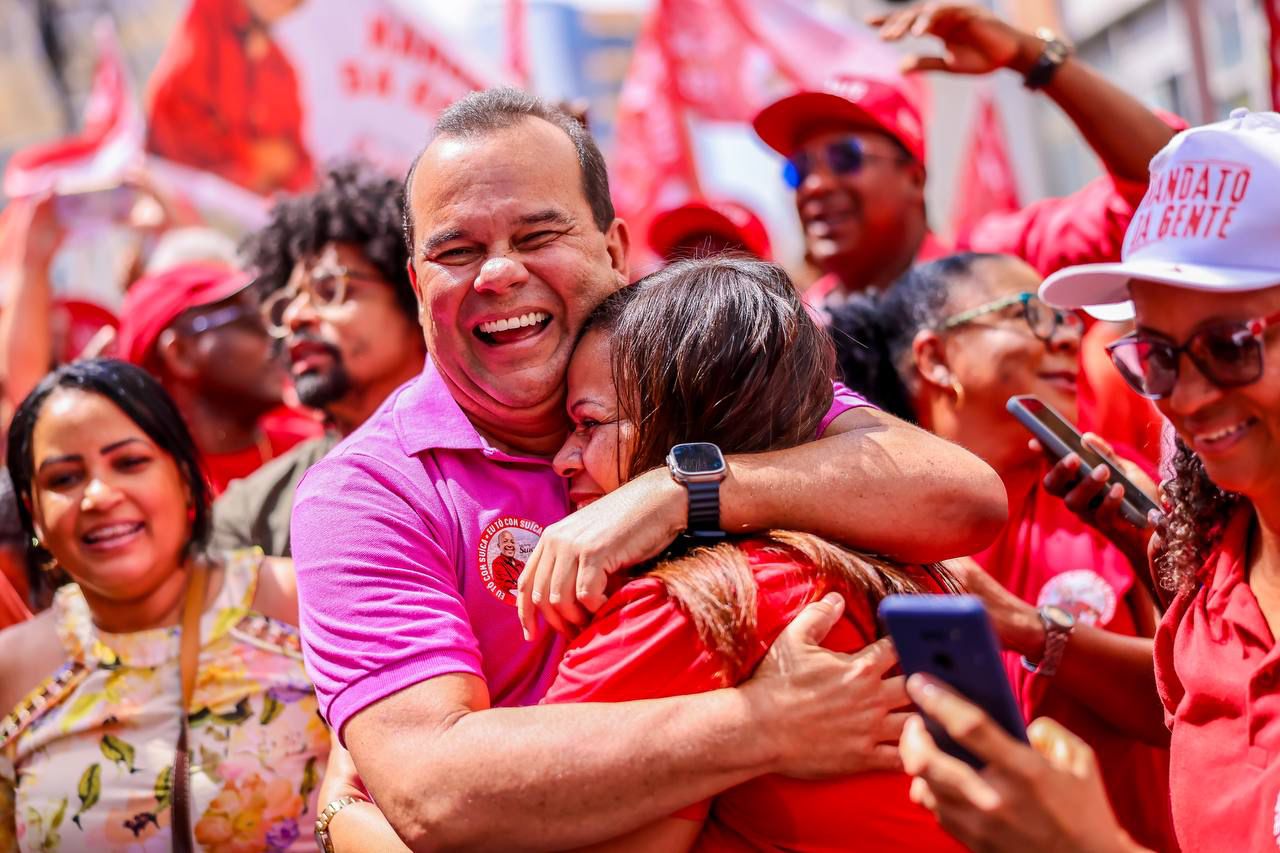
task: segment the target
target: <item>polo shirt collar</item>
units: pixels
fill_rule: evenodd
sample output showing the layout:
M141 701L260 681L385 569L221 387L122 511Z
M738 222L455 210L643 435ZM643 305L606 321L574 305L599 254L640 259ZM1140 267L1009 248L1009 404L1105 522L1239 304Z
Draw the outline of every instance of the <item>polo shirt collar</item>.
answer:
M1245 562L1249 538L1254 522L1254 513L1248 506L1239 508L1227 524L1213 558L1213 569L1205 580L1207 586L1205 604L1207 611L1218 614L1224 628L1233 627L1237 632L1250 636L1254 642L1264 645L1271 645L1270 631L1256 598L1247 583Z
M433 361L428 354L422 373L409 384L393 403L393 415L396 432L404 452L411 457L431 450L476 450L495 460L550 466L552 460L540 457L508 454L494 447L479 433L458 404Z

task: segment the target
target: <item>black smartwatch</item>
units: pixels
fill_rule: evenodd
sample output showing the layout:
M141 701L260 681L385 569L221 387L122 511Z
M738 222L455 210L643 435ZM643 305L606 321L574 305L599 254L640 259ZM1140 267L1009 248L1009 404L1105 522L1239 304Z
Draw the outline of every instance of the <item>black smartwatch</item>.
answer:
M680 444L672 447L667 456L667 462L672 478L687 489L688 497L688 517L686 534L697 539L717 539L725 536L720 524L720 511L719 496L720 484L726 477L727 469L723 455L715 444L701 442Z

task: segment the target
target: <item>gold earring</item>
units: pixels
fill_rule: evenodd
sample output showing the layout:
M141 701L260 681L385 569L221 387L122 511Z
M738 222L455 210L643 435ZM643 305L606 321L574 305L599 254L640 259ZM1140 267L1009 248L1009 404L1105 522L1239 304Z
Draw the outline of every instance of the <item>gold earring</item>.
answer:
M963 407L965 400L965 393L962 385L953 377L950 383L950 387L956 397L954 408L958 411Z

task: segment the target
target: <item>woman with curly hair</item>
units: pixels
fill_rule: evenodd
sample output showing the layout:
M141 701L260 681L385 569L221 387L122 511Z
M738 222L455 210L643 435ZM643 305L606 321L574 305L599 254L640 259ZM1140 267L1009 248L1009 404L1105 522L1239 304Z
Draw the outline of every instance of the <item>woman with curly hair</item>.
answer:
M1177 841L1183 850L1273 850L1280 831L1280 613L1280 300L1280 258L1275 251L1275 187L1280 186L1280 114L1240 111L1226 121L1181 133L1152 162L1152 185L1127 234L1123 263L1077 267L1051 276L1040 293L1050 304L1106 306L1132 301L1137 330L1108 346L1115 366L1136 392L1153 400L1178 434L1165 491L1169 507L1154 554L1163 587L1174 594L1155 639L1155 668L1170 738L1170 793ZM903 739L903 759L923 783L919 795L974 849L1030 850L1035 839L1055 838L1058 850L1132 850L1135 846L1098 801L1095 759L1071 735L1047 725L1032 733L1043 757L974 721L975 709L921 682L910 686L925 710L951 727L961 726L991 763L980 777L939 753L924 729L913 724Z

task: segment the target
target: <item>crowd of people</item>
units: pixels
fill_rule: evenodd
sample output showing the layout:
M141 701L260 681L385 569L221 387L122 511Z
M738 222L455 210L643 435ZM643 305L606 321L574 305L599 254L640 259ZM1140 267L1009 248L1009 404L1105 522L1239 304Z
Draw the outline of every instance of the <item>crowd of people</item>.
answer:
M884 38L935 34L945 54L908 57L909 68L974 75L1007 68L1055 101L1103 161L1107 174L1069 196L989 218L949 247L927 227L925 130L910 94L882 79L846 74L767 106L754 121L762 142L778 152L818 280L803 292L771 258L769 236L753 212L728 199L696 199L657 216L642 236L614 213L605 160L582 119L517 88L478 90L448 107L405 176L353 161L320 168L314 187L276 198L267 223L236 247L211 229L176 219L135 266L115 331L77 349L61 339L47 268L58 234L49 198L15 200L2 245L19 247L0 306L6 472L0 497L0 850L385 851L457 848L648 850L1268 850L1280 842L1280 738L1274 631L1280 620L1280 359L1280 266L1270 242L1280 177L1280 115L1242 111L1200 128L1145 108L1049 38L1024 32L969 4L932 4L876 20ZM891 595L976 596L990 617L1029 744L935 678L902 672L876 607ZM1048 403L1161 508L1138 523L1110 469L1041 447L1005 407L1018 394ZM664 265L635 281L630 261L641 241ZM942 731L981 760L974 767L938 741Z

